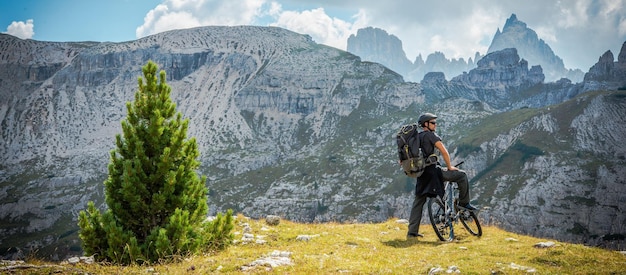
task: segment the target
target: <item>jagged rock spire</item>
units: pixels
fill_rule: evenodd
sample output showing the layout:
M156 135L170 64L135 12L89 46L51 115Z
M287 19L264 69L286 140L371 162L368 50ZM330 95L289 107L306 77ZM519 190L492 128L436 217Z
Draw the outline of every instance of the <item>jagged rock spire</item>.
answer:
M582 80L583 72L579 70L569 70L565 68L563 60L554 53L550 47L546 44L544 40L540 39L535 31L528 27L525 22L518 20L516 14L512 14L507 20L501 32L499 28L495 34L487 53L490 53L508 48L516 48L521 58L527 60L530 66L539 65L544 69L544 73L546 77L546 81L555 81L561 78L568 78L576 82Z

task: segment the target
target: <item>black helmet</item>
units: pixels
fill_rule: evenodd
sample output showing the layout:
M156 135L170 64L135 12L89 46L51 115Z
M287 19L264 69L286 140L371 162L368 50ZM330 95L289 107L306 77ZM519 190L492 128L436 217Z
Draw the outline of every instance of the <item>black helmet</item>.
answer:
M432 120L437 118L437 116L431 113L424 113L424 114L420 116L418 120L418 124L423 127L425 122Z

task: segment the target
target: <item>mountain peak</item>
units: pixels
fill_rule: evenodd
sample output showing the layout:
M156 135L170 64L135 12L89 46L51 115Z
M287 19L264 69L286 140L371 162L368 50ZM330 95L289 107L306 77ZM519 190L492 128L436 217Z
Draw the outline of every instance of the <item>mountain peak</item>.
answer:
M369 61L378 62L386 66L395 70L399 73L404 75L412 69L413 65L406 55L403 49L402 42L398 37L388 33L383 29L371 27L367 27L358 30L356 35L350 35L347 42L347 51L355 54L359 56L364 60Z
M609 49L602 55L600 57L597 63L590 68L588 73L585 74L584 79L587 82L604 82L602 85L598 86L606 89L614 89L624 87L626 87L626 43L625 41L618 56L618 61L614 63L614 55Z
M546 44L544 40L540 39L535 31L528 27L527 24L519 20L515 14L512 14L506 21L502 31L498 30L495 34L487 53L491 53L497 51L509 48L516 48L521 58L527 60L530 65L540 65L544 70L547 81L555 81L561 78L567 78L576 82L582 80L584 74L579 70L567 70L564 65L563 60L554 53L550 47Z
M512 14L507 20L504 26L503 31L503 32L507 30L508 28L512 28L517 27L523 29L527 28L527 27L526 23L523 22L518 20L516 14Z

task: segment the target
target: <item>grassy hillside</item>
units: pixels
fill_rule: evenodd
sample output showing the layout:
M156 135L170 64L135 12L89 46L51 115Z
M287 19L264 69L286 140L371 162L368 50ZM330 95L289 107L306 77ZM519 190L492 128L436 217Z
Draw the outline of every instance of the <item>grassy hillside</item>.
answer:
M525 274L533 272L539 274L626 274L626 256L619 252L554 241L555 246L547 248L536 248L535 244L551 241L510 233L494 227L485 227L483 237L477 238L470 235L459 225L459 239L454 242L439 242L429 225L422 225L420 230L426 237L415 240L405 240L407 225L398 222L394 219L382 223L364 224L340 224L336 223L306 224L283 221L277 226L267 225L264 220L251 220L239 215L236 222L236 244L223 251L208 255L183 258L175 262L152 265L120 266L105 264L85 264L51 263L33 259L22 263L3 263L0 267L1 274L204 274L215 273L236 274L240 273L337 274L426 274L434 268L441 268L440 274L445 274L451 268L457 268L461 274ZM252 239L243 242L244 232Z

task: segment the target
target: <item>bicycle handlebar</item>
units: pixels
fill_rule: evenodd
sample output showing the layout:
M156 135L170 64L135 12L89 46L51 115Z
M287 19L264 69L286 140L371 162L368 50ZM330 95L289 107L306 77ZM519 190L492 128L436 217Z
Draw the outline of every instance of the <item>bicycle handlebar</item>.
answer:
M462 165L463 163L464 165L464 161L462 161L460 162L455 165L454 166L454 167L458 167ZM440 165L445 167L445 164L438 164Z

